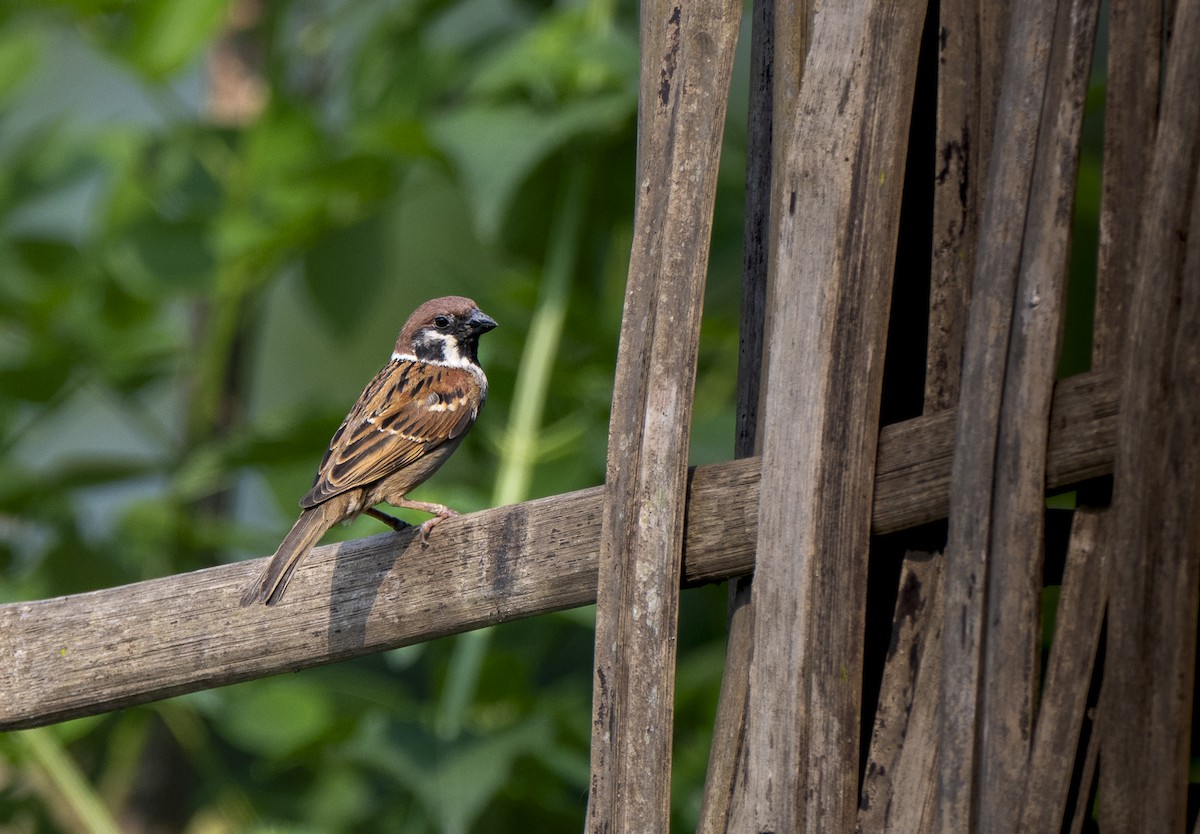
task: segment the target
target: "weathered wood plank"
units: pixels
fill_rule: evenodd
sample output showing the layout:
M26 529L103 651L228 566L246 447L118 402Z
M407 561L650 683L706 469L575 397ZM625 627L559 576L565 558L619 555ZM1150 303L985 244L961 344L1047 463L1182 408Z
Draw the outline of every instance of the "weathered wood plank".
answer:
M1092 337L1092 369L1120 369L1126 344L1126 322L1138 269L1137 237L1158 115L1163 45L1164 6L1151 0L1112 0L1108 3L1105 118L1098 247ZM1092 809L1088 803L1100 756L1103 738L1102 724L1093 720L1084 763L1081 791L1071 818L1071 834L1078 834ZM1121 801L1118 796L1107 796L1106 791L1120 791L1125 787L1114 780L1101 793L1105 802ZM1115 523L1113 507L1105 506L1098 511L1109 515L1106 526L1111 530ZM1116 557L1110 537L1099 546L1110 550L1106 558L1110 561ZM1108 597L1110 576L1105 575L1105 603ZM1104 697L1097 712L1104 714ZM1080 498L1091 499L1085 489ZM1109 774L1116 775L1117 768L1109 768ZM1109 498L1101 494L1100 503Z
M988 581L995 524L1009 524L1010 518L994 516L994 500L1020 484L1001 486L997 463L1002 439L1006 371L1021 269L1022 247L1039 138L1057 6L1066 4L1024 3L1013 9L985 196L966 336L953 468L947 559L939 776L936 829L944 834L964 834L1002 821L987 816L979 803L995 793L981 783L980 770L995 765L980 752L988 739L980 728L988 713L985 655Z
M864 779L857 824L859 834L919 834L931 830L934 822L943 605L944 558L940 554L907 554L901 572L893 625L892 640L885 663L880 697Z
M1094 783L1100 756L1101 735L1098 731L1094 709L1087 714L1090 732L1082 768L1080 783L1081 787L1076 798L1076 802L1072 812L1069 834L1082 834L1085 822L1091 820L1094 793L1091 789Z
M744 785L746 758L745 736L753 631L752 576L734 578L729 585L729 609L726 651L718 702L718 711L714 726L699 821L697 827L698 834L720 834L731 830L730 823L735 815L745 812L738 807L744 800Z
M1153 145L1158 110L1164 5L1154 0L1111 0L1109 7L1103 166L1093 332L1093 368L1118 366L1125 345L1124 326L1139 265L1137 261L1137 234L1150 157L1148 151Z
M1197 587L1200 577L1200 317L1200 96L1200 0L1179 0L1174 9L1155 140L1143 200L1121 378L1121 404L1113 500L1115 532L1110 571L1109 622L1102 707L1104 736L1099 794L1105 827L1115 830L1181 831L1186 821L1189 746L1196 650Z
M671 0L645 0L641 13L642 48L635 225L609 431L608 459L599 564L588 830L594 834L663 831L669 828L672 730L678 601L683 540L688 448L702 307L718 167L733 58L741 17L741 3L734 0L705 0L684 5Z
M767 391L763 429L763 461L747 735L746 813L731 820L731 831L852 831L856 814L866 567L884 344L917 54L926 10L924 0L860 1L822 6L813 17L810 45L796 102L775 124L772 213L773 239L769 271Z
M759 454L766 312L767 274L769 251L773 113L776 108L774 91L775 59L775 0L755 0L752 7L742 282L734 448L735 459L751 457ZM752 576L734 579L729 583L728 626L725 660L698 827L699 834L719 834L727 830L735 804L744 798L746 716L753 631ZM794 55L794 62L802 67L807 37L780 43L783 52ZM782 13L794 23L808 20L804 3L800 10L786 7Z
M774 84L774 0L754 0L751 24L750 90L747 119L747 149L743 246L743 258L734 449L735 458L751 457L759 453L760 424L764 355L770 227L770 210Z
M884 427L880 435L880 449L876 471L876 496L873 520L873 533L890 533L948 516L956 411L950 410ZM1111 374L1092 372L1058 382L1051 410L1046 482L1051 487L1102 476L1110 471L1091 450L1103 447L1109 459L1115 452L1115 420L1118 409L1114 378Z
M411 532L386 534L314 549L279 607L239 608L237 596L262 564L258 559L64 598L0 605L0 656L11 660L0 665L0 731L40 725L248 679L297 670L595 601L602 490L598 487L451 519L440 526L424 549ZM683 578L685 584L723 581L754 569L759 489L759 458L695 468L688 490ZM919 418L887 429L880 438L877 470L891 472L889 485L875 489L875 533L919 525L949 506L949 458L941 458L940 474L913 460L914 449L940 450L952 442L953 414ZM1051 420L1062 429L1051 435L1049 488L1056 488L1111 472L1116 420L1111 377L1093 373L1060 383ZM897 507L917 508L907 525ZM933 502L916 500L934 492ZM905 484L904 467L914 476Z
M1070 542L1061 588L1054 637L1050 652L1037 722L1027 766L1023 800L1018 806L1020 813L1018 830L1027 834L1041 834L1062 829L1072 774L1071 762L1078 747L1104 615L1105 591L1103 558L1104 544L1111 533L1108 522L1110 517L1106 510L1079 507L1074 514Z
M1064 315L1068 259L1084 105L1088 87L1100 0L1070 0L1058 4L1047 75L1039 81L1047 90L1024 231L1020 239L1021 258L1001 397L988 554L980 745L978 831L998 834L1015 832L1018 818L1012 813L1024 794L1040 674L1040 621L1043 554L1045 470L1052 391Z
M955 406L960 386L961 360L972 274L976 256L982 187L987 168L993 136L998 84L1003 68L1003 45L1009 17L1009 3L971 0L943 0L938 6L939 20L936 142L928 339L924 402L926 414Z

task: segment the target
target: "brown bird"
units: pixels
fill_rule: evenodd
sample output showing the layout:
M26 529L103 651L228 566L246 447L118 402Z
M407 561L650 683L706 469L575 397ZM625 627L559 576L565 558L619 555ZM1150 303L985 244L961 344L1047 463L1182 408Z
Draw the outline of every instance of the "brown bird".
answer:
M401 330L389 363L369 383L333 437L322 460L312 488L301 500L302 513L278 548L260 578L247 589L241 600L242 607L260 602L271 606L280 600L300 560L333 525L365 512L399 530L409 525L374 508L379 502L434 514L419 526L422 543L436 524L458 513L442 505L408 500L406 495L432 475L457 447L474 422L487 397L487 379L477 360L478 338L498 325L469 298L451 296L430 300L416 309Z

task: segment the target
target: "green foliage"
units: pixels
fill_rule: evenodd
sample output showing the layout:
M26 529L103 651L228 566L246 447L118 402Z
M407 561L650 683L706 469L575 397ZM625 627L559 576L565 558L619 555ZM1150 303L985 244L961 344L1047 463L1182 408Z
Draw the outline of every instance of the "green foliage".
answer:
M493 389L487 410L467 442L420 496L468 510L598 484L603 478L608 410L632 220L637 64L636 7L599 0L558 6L492 1L318 0L264 4L261 19L236 35L253 48L266 99L260 114L240 125L216 123L207 100L210 55L229 25L229 0L110 2L13 3L0 16L0 601L26 600L116 585L271 552L290 523L333 428L389 352L401 321L421 300L447 292L471 295L502 324L481 347ZM578 831L586 801L592 642L590 611L570 612L281 678L212 691L0 739L0 828L17 831L114 830L124 819L173 831ZM719 460L731 454L740 220L740 136L735 103L717 223L697 396L694 461ZM675 817L681 828L694 828L719 675L725 601L720 589L688 592L681 632ZM380 531L366 518L331 534L350 538Z

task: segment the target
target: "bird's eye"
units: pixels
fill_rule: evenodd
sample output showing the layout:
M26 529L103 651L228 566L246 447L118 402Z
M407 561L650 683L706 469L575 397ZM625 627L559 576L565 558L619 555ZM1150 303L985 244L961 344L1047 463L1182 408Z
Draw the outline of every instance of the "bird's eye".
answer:
M434 318L433 323L440 330L445 330L450 326L451 322L450 317L443 315L439 315Z

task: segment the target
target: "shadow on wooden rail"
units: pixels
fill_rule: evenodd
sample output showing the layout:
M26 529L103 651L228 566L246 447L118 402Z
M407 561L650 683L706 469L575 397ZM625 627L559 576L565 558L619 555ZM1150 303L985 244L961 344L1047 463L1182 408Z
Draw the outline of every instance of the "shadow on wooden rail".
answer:
M275 607L238 607L240 591L261 568L258 559L78 595L0 606L0 723L0 730L27 728L217 686L336 661L547 612L594 603L603 491L602 486L458 517L439 526L429 546L423 548L413 532L388 533L315 549L299 570L284 602ZM689 487L684 557L684 583L696 584L723 580L753 571L758 505L759 459L753 458L694 468ZM889 533L947 516L955 412L947 411L883 428L876 469L872 532ZM1112 472L1117 396L1111 375L1093 371L1061 382L1055 392L1046 483L1050 490Z

